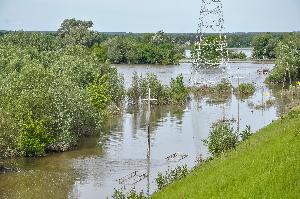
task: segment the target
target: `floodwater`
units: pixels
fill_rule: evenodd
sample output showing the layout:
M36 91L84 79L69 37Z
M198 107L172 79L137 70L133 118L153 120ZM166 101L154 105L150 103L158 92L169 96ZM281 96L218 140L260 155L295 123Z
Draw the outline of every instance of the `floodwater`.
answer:
M252 105L258 105L269 99L275 98L273 92L263 82L266 76L257 74L256 70L260 68L273 68L272 64L267 65L248 63L233 63L225 70L217 69L199 72L204 78L196 78L190 63L173 66L120 65L116 66L120 73L125 75L125 87L129 87L133 71L144 75L149 72L155 73L164 84L168 84L170 80L183 73L184 81L188 84L205 79L213 82L225 77L229 78L236 87L238 81L255 83L257 91L249 100L239 100L233 95L224 103L213 102L206 98L196 99L192 96L190 102L184 107L165 106L159 107L153 105L150 120L150 137L148 137L147 131L145 107L135 108L127 107L123 114L107 122L99 136L83 139L79 147L75 150L61 153L51 154L41 158L23 158L6 160L4 164L18 169L18 172L5 173L0 175L0 198L81 198L85 199L92 198L110 198L114 190L124 188L128 190L135 187L138 192L142 190L146 194L151 194L156 190L155 179L158 173L177 166L187 164L189 168L195 167L197 157L201 155L205 157L209 156L207 149L203 144L202 140L208 137L211 124L224 117L231 119L239 120L240 127L242 131L248 123L253 131L255 131L267 125L277 118L280 113L276 103L267 109L255 109ZM166 157L177 152L189 155L180 161L166 161ZM138 174L133 177L128 176L134 172ZM150 147L150 155L147 155Z

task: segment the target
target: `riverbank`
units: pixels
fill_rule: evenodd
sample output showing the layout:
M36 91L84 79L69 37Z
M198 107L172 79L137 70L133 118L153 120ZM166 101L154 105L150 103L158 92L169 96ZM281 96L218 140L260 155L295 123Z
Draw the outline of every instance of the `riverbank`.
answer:
M300 184L300 156L299 152L300 148L300 109L298 106L294 111L269 125L259 131L248 140L240 145L233 151L216 158L209 162L202 165L194 170L185 178L172 184L165 189L154 194L152 198L207 198L300 198L300 192L299 188Z

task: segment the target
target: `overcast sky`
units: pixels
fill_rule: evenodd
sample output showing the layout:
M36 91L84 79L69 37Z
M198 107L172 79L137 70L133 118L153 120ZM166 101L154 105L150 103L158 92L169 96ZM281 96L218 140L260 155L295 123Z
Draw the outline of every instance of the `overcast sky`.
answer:
M155 32L162 29L166 32L196 32L199 14L201 0L0 0L0 30L57 30L61 22L67 18L72 18L90 20L94 22L94 30L105 32ZM222 0L226 32L269 32L300 31L300 0Z

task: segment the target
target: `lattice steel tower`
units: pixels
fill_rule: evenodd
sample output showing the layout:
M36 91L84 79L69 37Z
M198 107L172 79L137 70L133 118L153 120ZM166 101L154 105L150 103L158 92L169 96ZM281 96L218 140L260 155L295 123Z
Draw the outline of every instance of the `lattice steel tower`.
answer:
M226 65L228 60L228 52L226 48L227 46L226 37L223 33L225 29L224 26L223 9L222 4L220 0L201 0L201 5L200 14L197 33L198 33L198 41L195 45L195 54L193 57L193 64L198 67L208 67L215 66ZM214 39L208 38L208 33L213 33L218 35L218 38ZM212 53L211 49L215 49ZM213 52L214 56L211 56Z

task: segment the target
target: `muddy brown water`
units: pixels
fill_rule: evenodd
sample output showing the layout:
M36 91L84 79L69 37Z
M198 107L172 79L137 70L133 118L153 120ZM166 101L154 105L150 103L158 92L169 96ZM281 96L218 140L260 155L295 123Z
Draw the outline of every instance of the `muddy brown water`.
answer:
M263 82L266 75L257 75L256 70L262 67L271 69L273 64L266 65L250 63L235 63L225 70L217 69L204 72L205 76L212 81L216 81L223 77L228 77L236 87L238 74L240 82L254 82L257 89L254 95L249 99L241 101L233 95L224 103L214 103L206 98L198 99L192 98L190 102L184 107L165 106L161 107L153 106L151 115L150 134L150 157L147 156L148 142L145 107L135 108L127 108L122 114L107 122L99 136L83 139L77 149L67 152L52 154L39 158L20 158L5 160L4 164L16 168L19 172L11 172L0 175L0 198L102 198L111 197L114 189L126 188L126 190L135 187L137 191L143 191L146 195L152 193L156 190L155 179L158 173L177 166L187 164L189 168L195 166L197 158L200 154L205 157L209 155L207 149L202 140L207 138L211 124L219 119L225 117L229 118L240 119L240 130L244 129L248 123L254 132L267 125L277 118L280 113L280 109L273 92ZM138 74L155 73L164 84L168 84L170 80L178 75L183 74L186 84L191 83L192 68L190 63L172 66L122 65L117 66L120 73L124 75L126 89L130 85L132 74L135 70ZM248 104L257 105L269 99L274 99L277 103L266 109L256 109ZM181 161L166 161L166 157L177 152L189 155ZM131 178L127 176L136 171L137 175ZM123 179L122 183L117 179Z

